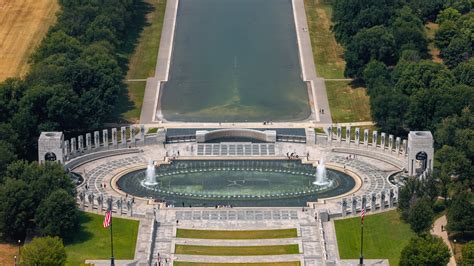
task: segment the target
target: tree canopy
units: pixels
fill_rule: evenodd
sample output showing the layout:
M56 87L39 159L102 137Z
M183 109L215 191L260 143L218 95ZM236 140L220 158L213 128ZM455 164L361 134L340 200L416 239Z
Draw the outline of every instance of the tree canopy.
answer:
M55 163L40 165L35 162L30 163L23 161L17 161L10 164L5 172L5 178L0 185L0 231L8 238L15 240L24 238L28 229L33 229L38 225L43 234L48 235L56 235L67 236L73 229L77 220L75 200L75 191L73 183L65 172L61 165ZM59 233L59 229L64 230Z
M67 257L66 251L63 244L61 239L58 237L36 237L29 243L23 246L21 254L21 264L27 265L48 266L60 266L65 265Z
M399 266L417 266L422 265L439 266L443 266L447 265L450 257L450 253L448 248L441 238L436 237L429 235L422 236L418 236L411 239L409 243L402 251Z
M107 121L117 121L116 111L119 95L125 95L126 90L123 81L126 69L127 60L123 53L128 43L127 28L137 12L138 0L122 1L105 0L101 1L85 1L65 0L59 2L61 6L57 21L31 57L32 64L29 72L24 79L10 79L0 84L0 124L9 124L18 134L17 138L18 146L14 154L23 159L35 159L37 146L36 141L41 131L56 131L73 132L93 130L99 128ZM4 138L0 137L0 150L12 150L1 142ZM4 161L9 163L13 158L0 158L0 172Z

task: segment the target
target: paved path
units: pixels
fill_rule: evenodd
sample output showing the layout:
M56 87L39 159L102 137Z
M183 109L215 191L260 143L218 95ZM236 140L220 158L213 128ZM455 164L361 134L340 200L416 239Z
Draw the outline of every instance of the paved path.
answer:
M349 79L344 78L334 79L328 78L323 79L326 81L353 81L353 79L347 78Z
M304 0L292 0L298 42L299 54L302 69L303 79L304 81L309 82L311 91L310 96L310 103L313 108L313 117L315 117L317 121L324 123L331 123L332 121L326 90L324 79L317 77L315 64L314 63L312 48L304 5ZM319 113L319 109L324 109L324 114Z
M140 119L141 123L152 123L155 112L158 109L161 82L169 80L168 79L171 58L174 35L174 31L176 23L176 17L179 0L168 0L166 7L164 20L163 24L159 50L157 60L154 77L148 78L145 90Z
M448 238L448 235L446 230L442 231L440 226L446 227L447 223L447 220L445 215L444 215L434 221L433 227L430 234L441 237L446 245L447 245L450 251L452 256L451 256L449 261L448 266L453 266L457 265L454 257L452 248Z
M148 80L146 79L129 79L125 80L125 82L144 82Z
M205 122L201 123L189 122L168 122L156 124L144 124L148 128L154 128L158 127L171 128L234 128L270 128L268 129L277 128L307 128L322 127L324 128L330 125L333 126L339 125L343 127L348 126L354 127L359 126L370 126L376 124L371 121L360 122L340 123L322 123L311 121L309 122L274 122L271 124L264 125L263 122L245 122L233 123L229 122L225 123L219 123Z

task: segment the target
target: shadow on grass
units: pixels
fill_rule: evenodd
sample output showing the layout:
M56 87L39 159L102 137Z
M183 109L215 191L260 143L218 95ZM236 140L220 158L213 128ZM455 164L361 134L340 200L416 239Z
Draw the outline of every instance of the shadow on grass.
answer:
M123 41L118 51L120 60L119 62L124 74L127 73L130 56L134 51L139 42L140 35L144 28L151 24L147 21L147 15L155 10L155 7L143 0L140 0L135 5L135 13L133 14L131 22L125 30L125 34L123 37ZM111 118L112 121L119 123L124 123L128 122L123 116L124 113L135 108L135 106L133 101L129 98L128 93L127 86L122 83L122 89L118 96L117 102Z
M93 234L85 230L85 226L84 225L92 220L90 217L81 212L80 211L79 218L79 227L75 234L72 236L66 239L64 239L64 243L65 245L69 245L81 243L90 240L93 236Z
M355 79L348 83L350 84L348 85L350 85L352 89L363 87L367 87L366 86L365 82L361 79Z

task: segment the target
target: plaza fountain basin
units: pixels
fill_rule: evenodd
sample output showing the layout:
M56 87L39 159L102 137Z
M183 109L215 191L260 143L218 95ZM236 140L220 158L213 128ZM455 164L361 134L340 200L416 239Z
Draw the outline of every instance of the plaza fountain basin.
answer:
M178 206L182 205L203 206L225 205L242 206L305 206L306 202L315 201L319 199L333 197L347 193L355 187L356 182L352 177L344 173L331 169L327 169L327 176L330 182L323 186L314 184L316 168L309 164L303 164L298 160L177 160L172 163L155 168L156 185L147 185L146 179L146 168L131 171L119 177L116 182L116 187L123 192L138 197L159 199Z

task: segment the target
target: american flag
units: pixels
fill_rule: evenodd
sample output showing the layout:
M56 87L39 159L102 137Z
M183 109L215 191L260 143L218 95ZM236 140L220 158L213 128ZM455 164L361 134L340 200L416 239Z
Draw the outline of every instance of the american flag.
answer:
M104 216L103 227L105 228L109 227L111 224L111 219L112 217L111 210L108 210L106 213L105 218Z
M361 222L363 225L365 213L365 209L363 208L361 211Z

